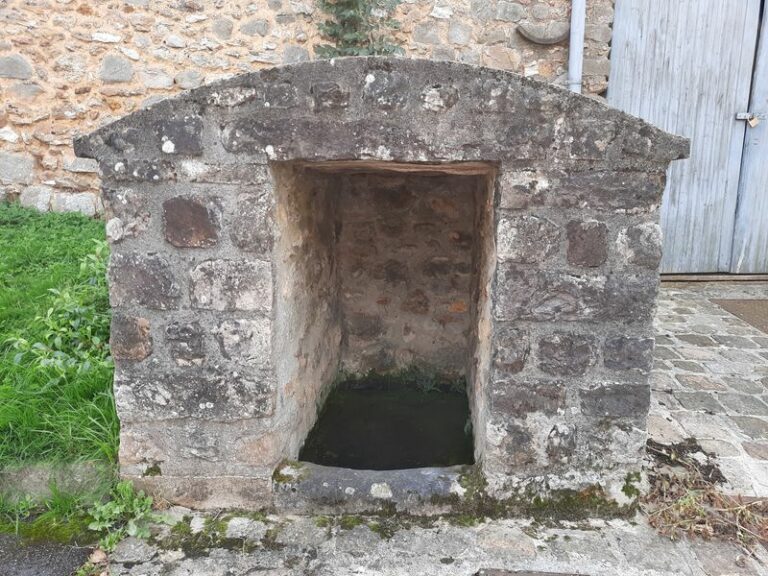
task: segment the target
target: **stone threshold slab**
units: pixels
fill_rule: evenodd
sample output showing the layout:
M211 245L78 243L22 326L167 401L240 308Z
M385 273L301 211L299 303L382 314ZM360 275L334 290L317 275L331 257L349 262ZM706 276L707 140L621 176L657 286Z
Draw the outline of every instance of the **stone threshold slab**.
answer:
M274 476L276 491L276 504L278 511L290 513L346 513L350 514L378 512L394 504L399 512L425 514L440 514L448 511L449 505L437 503L446 501L453 495L461 495L464 490L458 482L466 467L461 466L438 468L421 468L385 471L361 470L323 466L306 462L290 462L279 467Z

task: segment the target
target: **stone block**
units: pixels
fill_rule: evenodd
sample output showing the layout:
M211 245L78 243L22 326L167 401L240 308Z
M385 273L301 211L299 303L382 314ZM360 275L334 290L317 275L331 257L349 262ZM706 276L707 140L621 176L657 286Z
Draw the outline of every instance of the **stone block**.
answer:
M214 36L221 40L227 40L231 37L233 29L233 22L229 18L223 17L216 17L211 22L210 29Z
M530 413L539 412L550 415L555 413L565 408L566 390L565 384L560 381L529 381L521 377L507 380L495 381L492 386L490 399L492 411L496 414L524 418Z
M217 198L188 197L177 196L163 202L163 221L165 240L176 247L185 248L205 248L215 246L218 242L221 223L221 204Z
M350 90L334 82L320 82L312 85L310 92L313 98L313 106L315 110L343 109L349 107Z
M290 45L285 47L283 54L283 63L288 64L292 64L309 61L310 57L308 52L305 48L298 46L292 46Z
M182 366L201 365L206 358L205 337L205 331L199 322L195 321L190 322L178 321L172 321L166 326L165 331L166 346L171 357L177 365Z
M84 158L74 158L64 161L63 168L66 171L76 173L82 173L97 174L99 169L98 164L95 160Z
M457 21L451 21L448 31L448 41L453 44L464 46L469 44L472 37L472 27Z
M609 277L605 284L605 307L601 316L606 319L621 320L627 322L652 322L656 298L658 291L659 280L656 272L647 274L615 274Z
M269 319L264 317L247 320L227 320L220 323L213 332L219 346L222 356L242 364L261 367L265 369L271 365L271 351L272 324Z
M117 307L130 306L142 306L152 309L166 310L176 308L180 297L180 289L169 263L166 259L158 255L149 255L134 253L114 253L111 258L109 268L110 300L112 305Z
M534 206L542 206L553 183L552 178L541 172L533 171L505 171L500 174L499 179L500 199L499 208L509 210L522 210ZM494 86L482 87L487 88L493 94ZM493 109L501 108L501 104L496 104Z
M503 217L499 220L497 232L497 255L500 260L518 263L541 263L558 253L560 243L561 229L557 224L546 218L533 215L521 215L523 216Z
M267 35L269 31L269 21L259 18L252 18L240 25L240 32L248 36L259 36L263 37ZM224 30L224 26L220 26L222 32ZM228 28L231 34L231 24Z
M42 212L48 211L50 207L51 199L53 193L53 189L47 186L41 185L39 186L29 186L24 189L20 196L20 204L25 207L30 208L34 208Z
M558 331L539 339L537 352L538 366L545 373L561 376L580 376L585 374L589 368L595 365L597 361L598 350L595 337L588 335Z
M577 439L577 432L575 427L562 423L558 423L552 427L547 437L545 448L546 453L550 461L561 464L566 464L576 451Z
M615 370L638 370L644 373L650 372L653 362L653 353L655 340L651 338L641 338L618 335L606 339L603 351L603 359L605 367Z
M409 292L401 304L401 310L418 315L424 315L428 313L430 309L430 299L426 293L420 289Z
M478 22L486 22L492 18L494 14L494 5L491 3L484 0L470 0L470 15L472 19Z
M598 267L605 263L608 257L607 242L608 229L605 223L593 220L579 221L569 221L567 228L568 246L567 257L569 264L577 266L592 267Z
M415 27L413 33L413 40L416 42L426 44L440 44L440 40L438 30L435 23L428 22L426 23L420 24Z
M124 83L129 82L133 79L134 73L133 66L130 60L122 56L115 54L108 54L103 58L99 73L99 79L105 83Z
M533 444L533 438L530 432L525 426L515 421L505 423L502 427L502 435L501 447L504 453L504 457L505 463L510 470L516 469L519 471L536 462L536 453Z
M110 348L112 356L117 360L142 360L148 357L152 352L152 340L150 332L150 321L144 318L115 313L112 318L110 340Z
M205 80L205 76L199 71L194 69L178 73L174 78L174 83L176 84L181 88L185 90L197 88L203 84Z
M190 276L190 297L192 308L218 310L242 310L268 312L272 310L272 282L271 265L267 262L242 260L209 260L201 263L192 269Z
M345 318L346 326L350 335L365 341L374 341L383 334L385 330L381 316L370 314L354 313Z
M156 373L149 375L134 374L128 375L125 370L117 370L115 378L115 399L123 421L132 422L191 418L224 422L240 420L246 418L258 418L271 415L274 408L273 385L268 374L209 374L196 372L192 374Z
M273 202L268 194L260 194L244 193L238 195L237 204L237 212L230 225L230 234L233 244L242 251L267 257L272 253L274 239L273 224Z
M35 158L31 154L25 153L14 153L0 152L0 184L30 184L33 182L35 170Z
M0 141L7 142L13 144L19 141L20 135L9 126L3 126L0 130Z
M631 226L619 233L617 240L617 251L627 262L653 270L658 269L662 256L662 237L660 225L654 223L645 223Z
M159 500L163 500L199 509L219 510L224 509L248 509L257 510L262 508L265 502L271 502L272 494L272 482L270 474L266 470L262 477L251 477L218 475L214 477L180 476L134 476L126 475L125 479L131 480L136 488L144 490Z
M549 203L556 206L585 209L589 207L599 210L623 213L637 211L655 211L659 207L665 184L665 177L664 173L594 171L596 172L574 172L558 180L557 187L553 189Z
M526 14L526 8L522 5L516 2L511 2L504 0L502 0L497 4L496 19L507 22L517 22L524 18Z
M102 197L107 213L119 219L122 231L119 238L128 237L135 237L147 229L151 216L147 206L142 200L141 194L131 188L118 188L104 187L102 191Z
M363 98L375 107L381 110L391 111L401 109L405 107L408 97L408 92L409 84L408 79L402 72L378 70L370 73L367 77L363 91Z
M525 366L530 353L530 340L528 331L517 327L512 323L497 323L493 340L494 349L493 354L493 364L499 375L515 374L523 370Z
M87 192L78 193L72 192L55 192L52 197L51 207L54 212L78 212L88 216L95 216L98 212L99 203L97 195Z
M202 119L193 115L184 115L175 117L159 119L153 128L160 141L160 146L163 153L169 155L198 156L202 154Z
M585 320L599 320L607 315L605 298L606 277L599 275L574 275L563 272L538 270L533 270L510 264L502 263L497 267L494 302L494 316L499 320L572 321Z
M11 54L11 55L0 57L0 78L4 78L26 80L32 77L33 73L33 68L25 58L19 54Z
M607 276L596 274L579 275L549 270L533 270L502 262L497 269L494 290L494 316L499 320L574 321L620 320L631 323L651 322L658 285L657 275L618 274Z
M159 90L167 90L173 88L174 81L172 77L161 69L146 69L141 72L141 81L147 88Z
M603 384L594 388L581 390L579 394L582 412L588 416L598 418L626 418L641 419L647 415L650 405L650 386L646 384Z

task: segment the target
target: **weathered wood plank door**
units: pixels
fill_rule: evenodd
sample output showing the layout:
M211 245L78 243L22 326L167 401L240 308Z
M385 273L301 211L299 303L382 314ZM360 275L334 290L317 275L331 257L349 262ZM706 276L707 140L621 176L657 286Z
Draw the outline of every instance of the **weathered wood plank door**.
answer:
M754 115L759 124L747 127L744 148L731 265L731 271L735 273L768 273L768 20L764 10L763 19L754 74L749 112Z
M668 174L668 182L662 206L662 226L664 234L663 272L685 273L730 272L746 124L736 119L736 113L748 111L756 44L760 20L760 0L617 0L613 36L608 101L613 105L671 132L691 138L691 159L674 163Z

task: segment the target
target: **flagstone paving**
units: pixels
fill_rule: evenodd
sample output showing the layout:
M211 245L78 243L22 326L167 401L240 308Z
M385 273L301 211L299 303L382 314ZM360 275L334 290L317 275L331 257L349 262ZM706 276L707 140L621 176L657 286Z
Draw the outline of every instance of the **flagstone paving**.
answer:
M688 437L695 437L704 449L715 454L722 471L730 483L725 491L750 496L768 497L768 335L726 311L711 301L717 299L768 299L768 282L752 282L732 283L709 282L664 284L661 290L655 324L657 335L654 369L652 375L652 404L649 419L649 431L652 438L663 443L676 442Z

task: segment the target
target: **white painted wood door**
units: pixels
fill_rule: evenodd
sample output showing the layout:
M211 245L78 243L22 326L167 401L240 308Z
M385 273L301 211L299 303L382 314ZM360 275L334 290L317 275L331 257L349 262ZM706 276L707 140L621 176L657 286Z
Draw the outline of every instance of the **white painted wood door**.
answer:
M663 272L674 273L730 272L746 123L736 120L736 113L748 111L756 44L760 20L760 0L617 0L613 36L608 100L610 104L671 132L691 138L691 158L673 163L670 169L661 214L664 237Z
M756 126L747 126L746 132L741 175L731 263L731 271L735 273L768 273L768 19L764 10L763 19L754 74L749 112L755 115L759 122Z

